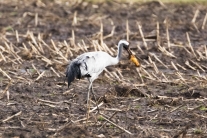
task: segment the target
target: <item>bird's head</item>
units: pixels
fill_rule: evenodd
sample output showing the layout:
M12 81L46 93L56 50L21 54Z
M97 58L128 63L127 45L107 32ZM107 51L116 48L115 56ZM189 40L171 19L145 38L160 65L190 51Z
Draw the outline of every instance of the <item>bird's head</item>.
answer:
M118 44L119 46L122 45L126 51L127 50L129 49L129 42L125 40L120 40Z
M131 51L129 46L129 42L125 40L120 40L118 45L122 45L124 49L128 52L130 61L134 63L136 66L140 66L140 62L139 61L136 57L137 56L133 55Z

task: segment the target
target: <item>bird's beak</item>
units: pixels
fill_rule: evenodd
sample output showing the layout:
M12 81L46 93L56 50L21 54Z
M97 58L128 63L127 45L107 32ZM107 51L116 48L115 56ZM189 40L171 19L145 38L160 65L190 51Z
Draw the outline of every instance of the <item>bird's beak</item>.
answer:
M126 49L129 55L129 60L132 62L138 67L140 66L140 62L139 61L136 57L137 56L133 55L130 49L131 48L128 48Z

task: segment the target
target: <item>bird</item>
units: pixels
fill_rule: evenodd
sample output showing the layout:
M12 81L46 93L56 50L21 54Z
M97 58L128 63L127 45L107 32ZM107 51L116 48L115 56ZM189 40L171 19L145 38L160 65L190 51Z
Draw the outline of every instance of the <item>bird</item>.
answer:
M95 97L93 89L93 83L107 66L115 65L118 64L121 58L121 56L123 48L128 52L130 60L137 66L139 66L140 65L138 61L135 56L134 57L129 47L129 42L125 40L120 40L118 43L118 49L117 56L115 57L113 57L107 53L103 51L97 51L84 53L80 55L76 58L72 60L70 64L67 66L66 73L66 77L68 84L68 89L70 85L74 80L75 78L80 79L85 77L88 79L89 83L87 97L87 107L89 111L89 109L88 105L90 92L92 92L93 95L95 99ZM96 105L98 109L97 102L96 104Z

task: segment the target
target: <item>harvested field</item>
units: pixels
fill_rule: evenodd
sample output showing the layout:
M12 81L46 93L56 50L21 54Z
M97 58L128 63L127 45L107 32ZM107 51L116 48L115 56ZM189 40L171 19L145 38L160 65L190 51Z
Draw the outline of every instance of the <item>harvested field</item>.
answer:
M207 137L207 79L206 75L207 69L207 2L193 3L166 3L158 2L130 3L109 1L100 3L95 3L83 1L47 0L9 0L5 1L0 0L0 108L0 137L8 138L13 137L29 138L34 137L95 137L99 138L106 137L167 137L181 137L192 138L197 137L202 138ZM65 69L69 62L78 55L85 52L103 50L116 57L117 49L117 44L120 39L129 40L131 49L141 62L141 67L137 68L128 60L127 52L123 52L122 59L118 65L107 68L93 84L101 113L98 114L92 97L90 118L86 120L86 100L88 81L84 79L74 81L69 89L65 80Z

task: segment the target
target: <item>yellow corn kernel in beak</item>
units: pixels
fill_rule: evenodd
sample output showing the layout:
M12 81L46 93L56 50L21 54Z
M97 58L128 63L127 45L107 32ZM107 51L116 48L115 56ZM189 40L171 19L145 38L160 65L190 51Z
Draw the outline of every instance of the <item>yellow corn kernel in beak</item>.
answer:
M130 55L130 61L133 62L138 68L140 65L140 64L138 60L134 55Z

